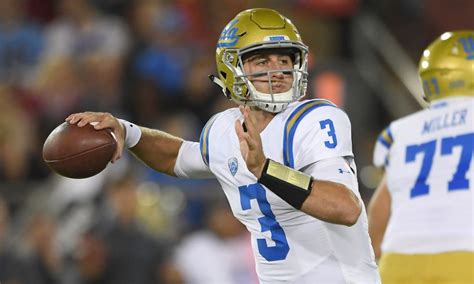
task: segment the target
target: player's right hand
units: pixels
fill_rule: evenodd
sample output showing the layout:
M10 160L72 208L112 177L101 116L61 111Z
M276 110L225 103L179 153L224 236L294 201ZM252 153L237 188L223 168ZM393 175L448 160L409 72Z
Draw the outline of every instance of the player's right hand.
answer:
M113 163L118 160L122 156L125 140L125 131L124 127L120 121L115 117L109 113L97 112L83 112L79 113L75 113L68 116L65 121L71 124L77 124L77 126L82 127L88 124L92 124L96 130L110 128L114 135L117 142L117 147L111 161Z

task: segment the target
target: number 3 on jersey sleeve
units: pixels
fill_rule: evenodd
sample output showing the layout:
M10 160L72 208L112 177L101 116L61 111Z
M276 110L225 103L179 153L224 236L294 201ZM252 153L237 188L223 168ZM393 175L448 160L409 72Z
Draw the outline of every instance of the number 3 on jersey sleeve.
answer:
M328 119L320 121L320 125L321 129L325 129L328 125L329 130L328 130L327 134L332 141L325 141L325 146L328 148L332 149L336 147L337 145L337 137L336 137L334 125L332 120Z
M459 162L453 178L448 182L448 191L469 189L469 181L466 177L466 174L469 168L474 150L474 133L470 133L453 137L448 137L441 139L441 156L450 155L453 153L453 148L459 146L461 147L460 161ZM426 182L430 172L434 158L437 140L433 140L422 144L407 146L406 151L405 162L410 163L415 161L416 156L420 153L424 155L420 172L414 186L411 190L410 197L413 198L417 196L424 195L429 193L429 186Z
M239 187L240 198L242 210L251 210L251 200L256 199L259 208L264 217L257 218L261 228L261 232L265 232L270 231L271 235L271 239L275 242L275 246L268 246L266 239L257 239L258 251L267 261L272 261L283 260L288 256L289 248L285 233L277 221L275 216L266 197L266 191L259 183Z

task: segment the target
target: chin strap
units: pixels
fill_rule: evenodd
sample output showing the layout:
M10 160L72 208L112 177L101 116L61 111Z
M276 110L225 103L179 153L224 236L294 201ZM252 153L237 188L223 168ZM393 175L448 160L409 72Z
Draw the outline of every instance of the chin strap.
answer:
M293 87L287 91L283 93L273 94L268 94L257 91L254 85L251 82L249 85L250 91L253 95L256 100L255 105L261 109L270 112L274 113L278 113L284 110L289 104L292 100L293 94ZM268 97L272 97L273 102L266 101L264 97ZM278 101L282 99L284 101Z
M278 98L282 98L289 101L279 102L280 101L270 102L262 101L254 102L244 101L243 103L247 105L251 105L259 107L260 109L274 113L280 112L286 108L290 102L290 99L292 95L293 86L291 89L284 93L278 94ZM230 93L223 82L216 76L212 74L208 75L208 77L213 83L217 85L221 88L223 93L228 99L232 99ZM271 96L271 94L267 94L259 92L256 90L252 83L249 83L249 88L256 96L256 98L267 96Z
M226 97L230 99L230 95L227 91L227 89L223 82L216 76L212 74L208 75L208 77L211 81L212 82L217 85L221 88L223 93Z

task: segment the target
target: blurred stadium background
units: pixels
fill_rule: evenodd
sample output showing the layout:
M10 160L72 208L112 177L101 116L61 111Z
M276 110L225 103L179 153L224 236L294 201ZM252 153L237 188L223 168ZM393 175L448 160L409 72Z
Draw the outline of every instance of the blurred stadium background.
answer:
M367 203L381 175L370 165L375 137L389 121L422 108L421 89L416 72L416 64L424 47L443 31L473 27L474 0L286 0L265 1L205 0L0 0L0 283L51 283L256 283L247 234L229 213L218 184L213 181L182 181L153 172L128 155L95 177L83 180L65 179L51 173L41 159L42 144L49 132L62 122L69 113L81 111L105 111L148 127L156 127L191 140L197 140L202 126L213 113L232 106L206 76L215 72L215 43L225 24L239 11L251 7L267 7L276 9L294 21L311 52L308 97L329 98L349 114L353 125L353 145L359 172L360 192ZM201 274L215 275L204 281Z

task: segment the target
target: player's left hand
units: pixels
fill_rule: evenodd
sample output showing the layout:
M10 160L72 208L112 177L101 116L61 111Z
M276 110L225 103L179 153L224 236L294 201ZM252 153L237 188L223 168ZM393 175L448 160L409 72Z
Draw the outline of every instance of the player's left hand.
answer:
M266 158L264 154L260 134L257 129L256 124L255 117L251 115L252 111L249 106L239 106L240 110L244 116L244 123L247 131L245 132L243 128L242 123L239 119L235 121L235 129L239 140L241 153L243 158L247 164L247 168L259 179L263 170L265 164Z
M71 124L77 124L77 126L82 127L90 123L95 123L93 125L96 130L110 128L113 132L117 141L117 148L112 158L111 162L113 163L120 159L122 155L124 147L125 135L125 130L123 126L119 121L119 120L109 113L97 112L83 112L79 113L75 113L68 116L68 117L64 120Z

